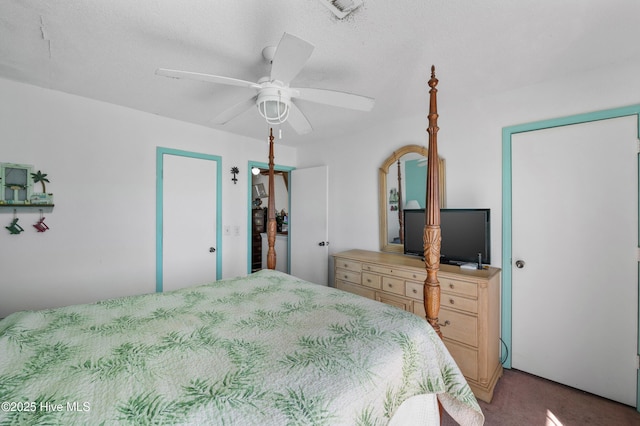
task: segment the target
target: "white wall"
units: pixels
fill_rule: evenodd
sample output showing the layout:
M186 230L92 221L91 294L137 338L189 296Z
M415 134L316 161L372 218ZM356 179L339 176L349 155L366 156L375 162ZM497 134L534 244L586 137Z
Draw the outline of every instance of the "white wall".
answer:
M267 162L268 149L266 143L125 108L0 79L0 162L28 164L48 175L47 191L54 193L55 209L45 215L50 230L39 234L31 225L39 219L39 213L18 213L19 220L25 231L18 235L11 235L4 228L13 218L12 210L0 213L0 318L15 310L44 308L98 300L111 297L155 291L155 150L159 146L222 156L222 225L240 226L241 236L223 236L223 277L245 275L247 268L247 225L248 221L247 166L249 161ZM296 150L279 145L277 155L278 165L295 166ZM238 185L232 184L230 170L234 165L240 168Z
M438 141L439 154L446 159L447 207L487 207L492 209L492 265L501 267L502 161L501 131L503 127L529 122L630 105L640 103L640 61L561 77L556 80L485 98L474 98L471 92L467 98L448 97L446 74L439 74L438 97L439 126ZM298 153L298 167L328 164L330 174L330 252L334 253L353 248L379 250L378 221L378 168L393 151L404 145L412 143L428 145L426 100L425 110L405 119L382 124L365 132L311 146L301 147Z
M248 161L267 162L266 143L119 107L0 79L0 161L31 164L49 175L48 191L54 193L56 206L45 222L52 228L45 233L36 233L31 226L38 218L38 213L18 215L26 231L19 235L0 232L0 317L14 310L50 307L130 294L152 292L155 288L155 146L162 146L219 155L223 158L223 224L240 226L241 236L223 236L223 276L245 275L247 258L247 200L245 171ZM553 81L481 99L448 97L446 74L439 75L439 149L447 164L447 207L488 207L492 209L492 265L501 266L501 128L515 124L640 103L640 61L558 78ZM412 143L427 145L426 109L404 119L382 124L365 132L296 149L278 146L277 164L302 167L329 165L330 253L355 248L378 250L378 166L397 148ZM233 186L229 171L232 166L240 167L239 183ZM2 213L0 219L10 223L11 214Z

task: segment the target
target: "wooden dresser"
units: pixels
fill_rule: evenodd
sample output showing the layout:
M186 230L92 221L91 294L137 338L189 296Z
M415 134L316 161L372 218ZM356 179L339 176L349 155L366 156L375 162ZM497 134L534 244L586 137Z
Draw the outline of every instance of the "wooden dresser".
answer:
M491 401L496 383L501 375L499 328L500 316L500 268L490 268L482 270L466 270L456 266L441 265L438 277L441 287L441 306L439 317L444 343L462 371L477 398L487 402ZM352 250L334 254L334 279L336 288L395 306L426 318L423 300L423 287L426 274L424 262L417 258L397 254L357 250Z

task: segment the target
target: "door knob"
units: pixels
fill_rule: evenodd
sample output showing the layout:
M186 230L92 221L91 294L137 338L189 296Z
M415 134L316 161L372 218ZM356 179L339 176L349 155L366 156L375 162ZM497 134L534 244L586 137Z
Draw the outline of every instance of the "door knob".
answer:
M210 247L209 250L210 253L214 253L216 251L215 247Z
M329 245L329 242L322 241L317 244L320 246L324 246Z
M519 269L520 269L524 268L525 264L526 263L522 260L518 260L515 262L515 266Z

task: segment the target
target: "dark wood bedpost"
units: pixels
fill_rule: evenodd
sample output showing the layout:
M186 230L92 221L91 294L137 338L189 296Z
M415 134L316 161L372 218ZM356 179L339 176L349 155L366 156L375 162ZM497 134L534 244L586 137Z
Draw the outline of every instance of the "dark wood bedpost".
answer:
M431 77L428 83L430 87L430 102L428 118L429 126L427 130L429 134L428 155L427 191L426 200L425 225L423 237L425 262L427 274L424 287L424 301L427 320L442 339L442 335L438 321L440 302L440 286L437 275L440 264L441 234L440 223L439 184L439 171L437 145L437 133L439 129L437 125L438 114L436 97L438 81L435 76L435 66L431 67Z
M274 143L273 128L270 129L269 144L269 152L268 199L268 209L267 232L268 245L267 260L267 269L275 269L276 265L276 258L275 243L277 226L275 210L274 169Z

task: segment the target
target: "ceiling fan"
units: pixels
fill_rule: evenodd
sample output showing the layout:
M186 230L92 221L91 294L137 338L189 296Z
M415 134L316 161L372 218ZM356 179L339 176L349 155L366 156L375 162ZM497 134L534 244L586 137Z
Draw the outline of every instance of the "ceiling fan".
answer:
M277 47L266 47L263 51L263 56L271 62L271 71L269 76L261 77L257 83L228 77L200 73L160 68L155 71L157 75L180 79L187 79L255 89L255 95L231 107L215 117L214 122L221 125L226 123L252 107L257 106L260 114L266 119L269 124L280 124L287 121L298 134L309 133L312 129L311 124L296 104L298 99L316 103L363 111L370 111L373 107L375 100L371 98L346 92L312 88L302 88L290 87L290 83L299 73L313 52L314 46L305 40L285 32Z

